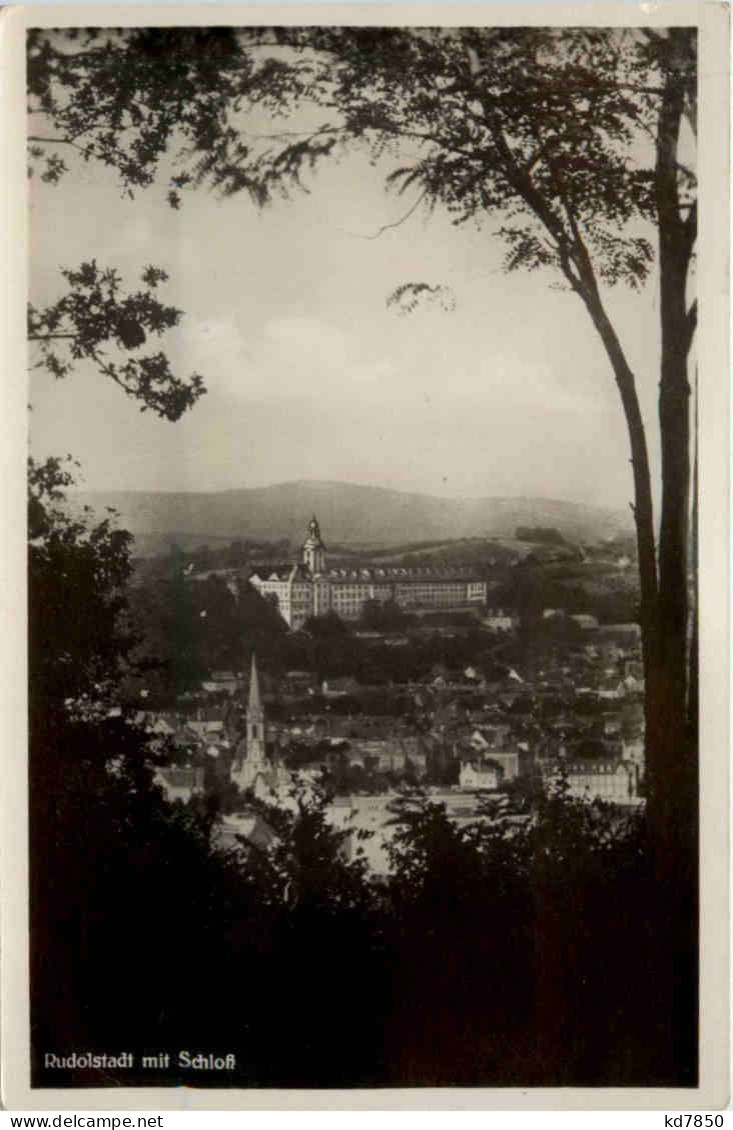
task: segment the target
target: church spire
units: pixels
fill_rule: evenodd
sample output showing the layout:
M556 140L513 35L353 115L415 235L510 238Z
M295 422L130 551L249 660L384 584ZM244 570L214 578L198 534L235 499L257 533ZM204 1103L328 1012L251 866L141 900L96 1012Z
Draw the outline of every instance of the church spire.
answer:
M261 698L256 659L253 651L251 661L251 668L248 705L244 733L232 770L232 779L240 788L245 789L256 787L258 777L268 772L271 767L267 759L266 742L266 723L264 707Z
M261 715L263 711L255 653L253 650L251 661L251 668L249 690L248 713L249 719L253 716Z

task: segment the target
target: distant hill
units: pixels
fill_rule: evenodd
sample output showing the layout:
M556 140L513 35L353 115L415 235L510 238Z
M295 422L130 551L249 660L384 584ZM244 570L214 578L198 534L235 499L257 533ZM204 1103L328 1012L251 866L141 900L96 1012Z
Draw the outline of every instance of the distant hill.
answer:
M173 541L188 549L205 544L214 545L237 538L270 540L289 539L294 544L301 544L310 515L317 514L325 543L373 549L415 543L474 537L513 537L518 526L553 527L570 541L590 542L630 531L630 518L624 513L565 501L535 498L497 498L451 499L374 487L333 482L301 481L264 487L209 493L187 492L86 492L75 495L80 504L88 504L98 513L111 506L119 513L119 523L137 537L139 553L150 554L161 551Z

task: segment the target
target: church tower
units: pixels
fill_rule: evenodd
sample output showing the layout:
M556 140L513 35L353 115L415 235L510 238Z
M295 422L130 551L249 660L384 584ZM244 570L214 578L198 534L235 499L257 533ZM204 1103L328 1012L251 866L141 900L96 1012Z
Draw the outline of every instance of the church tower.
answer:
M325 572L326 548L322 541L318 522L314 514L308 526L308 535L302 549L302 561L314 576Z
M237 748L237 752L231 767L231 779L242 790L253 789L256 796L263 798L272 796L272 787L277 784L277 767L267 759L266 742L265 713L261 695L256 660L253 652L252 658L245 732Z
M260 691L258 673L254 651L252 655L248 705L246 723L246 757L248 762L260 764L266 761L265 728L265 716Z

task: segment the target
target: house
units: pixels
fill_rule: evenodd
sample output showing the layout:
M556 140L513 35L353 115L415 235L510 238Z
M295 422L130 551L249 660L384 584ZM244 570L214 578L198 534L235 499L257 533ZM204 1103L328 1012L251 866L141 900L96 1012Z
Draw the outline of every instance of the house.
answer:
M332 677L322 681L322 694L326 697L342 697L357 693L361 689L359 684L353 677Z
M641 639L641 628L639 624L635 622L626 622L624 623L606 624L599 628L599 634L602 638L628 644L638 643Z
M520 774L520 751L498 751L492 750L487 760L497 766L501 772L500 780L504 782L516 779Z
M644 745L643 737L638 736L630 740L623 742L622 751L623 760L631 762L642 768L645 762Z
M500 748L508 743L511 731L511 727L508 723L500 722L491 722L481 724L480 732L489 743L492 748Z
M314 677L309 671L293 670L287 672L280 680L280 691L284 694L294 695L303 694L312 694L315 681Z
M265 850L275 843L277 838L274 831L260 813L246 809L241 811L228 814L222 817L221 821L214 827L213 838L214 845L223 849L250 846L260 850Z
M396 634L391 634L383 638L384 646L388 648L399 648L408 646L410 642L408 636Z
M181 801L188 802L194 794L202 794L204 785L204 769L198 766L181 768L175 767L165 767L157 769L154 778L154 783L160 787L169 802Z
M242 680L234 672L228 671L213 671L209 679L202 682L202 689L208 693L225 693L232 697L242 686Z
M570 619L582 629L586 631L598 629L599 623L597 617L584 613L571 614Z
M211 719L207 720L193 719L186 722L185 729L192 735L201 741L221 735L224 729L224 722L220 719Z
M499 766L492 761L484 761L479 759L472 761L460 761L459 787L463 789L482 789L489 790L497 788L503 775L502 771Z
M172 737L177 731L177 721L173 715L156 714L151 712L142 711L138 711L133 718L133 724L145 729L146 733L159 737Z
M543 775L546 785L560 782L564 778L567 784L567 795L573 798L592 801L599 800L623 806L639 806L644 803L640 790L640 767L633 762L614 759L591 759L580 761L565 761L560 768L557 762L545 764Z
M500 608L487 610L487 615L482 618L482 624L489 629L493 631L509 632L513 631L518 621L518 618Z
M365 769L377 772L400 772L412 769L417 775L424 775L426 768L426 756L418 738L410 735L391 735L387 737L354 738L350 740L344 754L350 765L360 765Z

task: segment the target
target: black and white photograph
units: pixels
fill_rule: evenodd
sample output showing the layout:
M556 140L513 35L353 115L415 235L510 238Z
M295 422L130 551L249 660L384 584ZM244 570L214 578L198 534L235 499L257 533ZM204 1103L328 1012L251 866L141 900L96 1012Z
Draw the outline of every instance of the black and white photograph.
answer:
M717 740L699 726L717 622L725 640L725 607L705 636L705 499L716 495L704 420L729 380L724 349L697 348L705 324L704 179L698 161L701 22L709 7L631 6L621 22L586 4L566 22L481 6L351 6L322 9L201 9L184 25L138 10L118 26L99 5L70 22L25 14L27 250L28 1031L30 1094L154 1088L228 1093L234 1106L253 1092L458 1089L663 1089L694 1096L701 1086L701 835L700 770L726 806L726 699L718 699ZM727 483L719 483L718 502L724 540Z

